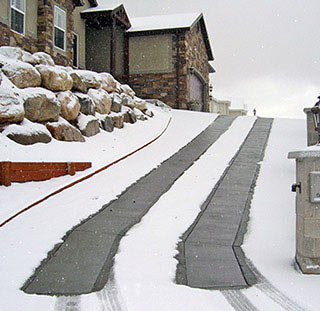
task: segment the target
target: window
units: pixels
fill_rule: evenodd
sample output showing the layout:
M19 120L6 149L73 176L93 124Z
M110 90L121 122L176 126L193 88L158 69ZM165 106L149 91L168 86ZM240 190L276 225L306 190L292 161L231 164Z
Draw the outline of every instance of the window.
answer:
M59 48L63 50L65 50L66 32L66 12L62 9L55 5L54 10L54 46Z
M11 29L19 33L24 34L24 30L25 10L25 1L27 0L11 0L10 15L11 25Z
M74 67L78 67L78 41L79 43L78 39L78 35L75 33L73 33L74 37L73 38L73 65Z

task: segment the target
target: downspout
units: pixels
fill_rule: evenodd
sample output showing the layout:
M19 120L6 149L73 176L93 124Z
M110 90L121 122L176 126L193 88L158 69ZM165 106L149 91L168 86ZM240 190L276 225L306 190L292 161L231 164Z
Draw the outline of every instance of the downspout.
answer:
M180 32L178 31L176 31L176 69L176 107L177 109L181 108L180 105L180 101L179 97L180 93L180 69L179 71L180 63L180 49L179 45L180 37Z

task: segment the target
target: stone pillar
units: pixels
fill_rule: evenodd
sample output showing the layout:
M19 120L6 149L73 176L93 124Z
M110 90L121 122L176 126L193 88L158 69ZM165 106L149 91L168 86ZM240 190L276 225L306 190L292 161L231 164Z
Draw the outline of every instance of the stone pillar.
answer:
M296 260L300 267L303 273L310 274L320 274L320 147L319 150L311 150L290 152L288 156L289 159L296 159L296 228Z
M313 115L311 111L311 108L306 108L303 110L306 115L307 123L307 145L309 146L316 145L318 142L318 133L315 129L315 127L313 119Z

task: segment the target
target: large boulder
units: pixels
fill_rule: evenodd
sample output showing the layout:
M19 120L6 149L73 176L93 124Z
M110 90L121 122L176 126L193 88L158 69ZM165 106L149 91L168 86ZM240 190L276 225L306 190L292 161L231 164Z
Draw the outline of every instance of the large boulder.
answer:
M97 89L101 87L101 84L102 82L99 74L93 71L87 70L75 70L69 73L73 73L77 74L85 85L87 89L91 88L93 88Z
M121 91L126 94L130 96L133 99L135 95L135 93L129 85L125 84L121 85Z
M97 116L99 120L99 124L100 128L108 132L112 132L114 129L114 123L112 117L109 115L102 115L98 113L95 115Z
M99 126L99 122L97 118L93 116L89 116L82 114L80 114L77 119L77 126L81 132L84 136L89 137L98 134L100 131Z
M113 112L117 112L115 113L121 112L122 107L121 102L122 104L122 99L120 95L117 93L113 93L112 96L112 102L111 111Z
M80 110L80 112L86 115L95 115L95 106L93 100L86 94L85 94L77 92L73 94L76 96L77 96L81 107Z
M7 77L8 77L11 82L19 88L36 87L41 85L41 77L38 71L31 65L27 63L21 61L15 60L8 60L3 65L2 70Z
M130 96L124 93L121 94L122 101L122 105L126 106L132 109L134 109L136 107L135 102Z
M1 46L0 49L0 55L6 58L8 58L25 62L34 65L32 64L36 64L37 61L35 57L30 53L21 49L22 48L17 47L5 46Z
M120 113L116 114L111 115L111 117L113 121L114 127L118 128L120 129L124 127L124 115Z
M69 121L71 121L75 120L78 116L80 112L81 105L79 104L79 100L77 96L76 96L70 91L65 91L57 94L57 99L61 107L61 114L63 118Z
M26 119L25 118L20 125L12 124L7 127L2 133L6 136L17 143L24 145L31 145L37 143L49 143L52 139L50 133L45 126L41 124L33 123Z
M90 89L88 92L88 94L93 101L95 105L95 111L101 114L106 114L110 113L112 104L112 98L107 92L102 89Z
M24 114L25 114L23 106L23 101L19 94L19 90L11 83L5 75L0 72L1 81L0 88L0 124L17 123L21 122L24 118Z
M61 141L65 141L72 142L70 141L77 142L84 142L85 140L80 131L76 128L67 122L67 121L60 117L58 122L47 123L46 126L49 131L54 138Z
M140 109L138 110L143 111L147 110L147 102L144 100L140 98L136 97L134 97L134 104L135 108Z
M39 122L58 121L59 116L60 112L60 106L58 102L54 93L44 88L39 87L37 88L32 88L24 89L21 93L24 103L25 117L31 121L35 122Z
M101 88L102 88L109 93L115 92L119 91L117 86L117 82L114 78L110 73L109 73L104 72L99 74L101 79Z
M137 117L135 113L134 113L132 109L129 109L125 112L123 112L124 120L125 123L129 123L133 124L137 122Z
M54 66L55 65L53 60L51 56L48 54L44 52L37 52L33 54L33 56L36 60L37 65L38 64L50 66Z
M42 81L42 86L50 90L55 91L64 91L71 90L73 85L73 81L71 77L68 72L59 68L53 66L43 65L37 65L36 68L41 75Z
M81 77L78 71L72 70L74 71L70 71L69 73L73 81L73 89L74 91L78 91L82 93L87 93L87 88L86 84L82 78Z
M137 120L139 120L144 121L148 119L144 114L145 113L142 113L139 109L135 108L134 107L133 111L136 116Z

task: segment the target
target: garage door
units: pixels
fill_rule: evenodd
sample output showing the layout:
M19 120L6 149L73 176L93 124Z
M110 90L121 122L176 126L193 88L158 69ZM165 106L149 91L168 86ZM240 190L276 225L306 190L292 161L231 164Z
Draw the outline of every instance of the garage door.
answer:
M204 103L203 98L204 88L203 84L199 78L194 74L191 74L190 79L190 101L195 101L199 103L198 105L194 104L190 106L191 110L199 111L203 111Z

